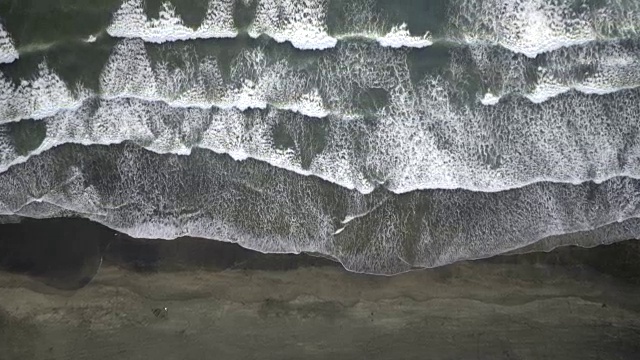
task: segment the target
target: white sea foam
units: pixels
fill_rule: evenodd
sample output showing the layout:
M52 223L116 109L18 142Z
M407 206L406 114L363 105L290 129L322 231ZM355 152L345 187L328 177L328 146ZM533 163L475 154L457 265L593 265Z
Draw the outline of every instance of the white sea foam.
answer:
M375 2L371 0L361 0L348 2L344 4L341 10L349 21L341 25L340 35L336 35L340 39L349 40L355 38L362 38L374 40L383 47L399 48L403 47L414 48L421 48L429 46L433 44L433 40L431 36L428 32L419 37L411 34L406 23L392 25L385 15L375 10Z
M555 235L554 244L581 243L566 234L597 229L640 216L638 199L640 150L640 90L635 89L639 72L635 51L611 43L601 47L577 46L538 57L540 68L531 68L532 61L506 53L505 62L486 61L494 71L479 70L483 83L480 101L494 106L460 105L460 74L450 70L445 78L429 74L419 83L412 79L405 52L359 43L342 45L320 58L310 67L318 73L310 75L284 58L266 56L264 49L245 49L231 63L231 80L225 80L215 57L198 58L187 52L180 66L163 59L151 61L141 39L119 43L100 76L100 94L94 98L84 90L73 91L43 63L35 77L18 83L2 78L0 96L3 119L39 118L47 133L42 143L25 156L19 151L14 126L0 125L0 214L38 217L81 215L138 237L172 238L187 235L237 242L246 247L266 252L319 252L339 259L349 270L391 274L419 266L427 267L500 254ZM640 236L639 224L598 234L598 242ZM531 53L531 28L501 40ZM557 40L555 19L533 17L542 34ZM161 156L130 146L71 148L62 144L117 144L130 141ZM379 185L401 194L418 189L469 189L475 191L416 191L401 197L373 189ZM361 103L374 103L365 116L356 117ZM527 18L498 19L513 27ZM318 176L339 186L291 174ZM498 101L501 94L524 94L529 100L511 96ZM241 161L195 150L205 148ZM310 119L294 112L316 115L323 119Z
M188 52L179 54L184 60L185 66L176 67L164 62L152 65L142 40L127 40L119 43L114 49L101 76L101 92L103 97L110 99L121 97L132 97L154 101L163 101L175 107L223 108L252 109L263 109L270 105L283 109L292 110L311 117L324 117L329 114L318 91L302 73L295 72L285 59L272 61L267 58L262 48L244 50L232 63L232 82L225 82L215 57L208 57L199 60L194 54Z
M0 18L0 63L10 63L18 59L19 55L16 49L13 41L8 32L4 28Z
M400 24L402 25L392 27L390 32L381 37L377 38L376 41L383 46L395 48L405 47L420 48L427 47L433 44L432 40L429 33L427 33L421 37L411 35L408 30L406 23Z
M31 79L23 79L17 84L0 73L0 124L28 118L39 119L53 115L62 109L74 109L80 106L86 98L90 97L92 93L80 84L76 84L73 90L55 73L47 66L46 62L41 62L37 71Z
M497 96L490 92L486 92L488 93L485 93L482 99L480 100L483 105L494 105L498 103L500 99L500 96Z
M4 146L0 163L0 173L14 165L24 162L30 157L65 143L76 143L85 145L98 144L108 145L130 141L158 153L188 154L196 147L208 149L218 153L228 154L238 161L253 158L306 176L313 175L338 183L347 188L353 188L357 185L346 174L330 172L334 168L324 169L315 164L313 171L303 168L300 157L301 147L307 145L299 142L295 144L296 148L280 148L275 145L273 135L274 127L281 123L288 121L303 129L305 121L302 116L273 109L257 113L246 113L233 109L170 108L166 103L124 98L98 101L90 100L80 109L62 111L52 117L42 120L46 128L46 139L28 155L21 155L11 147L10 134L5 131L0 143Z
M527 61L521 57L514 57L511 53L486 47L474 47L471 51L473 61L482 78L483 85L489 88L480 102L486 105L494 105L505 94L515 94L523 96L535 103L541 103L561 94L574 90L589 94L607 94L640 86L640 53L636 46L620 43L605 43L603 44L590 44L561 49L543 55L536 61L537 65L534 69L533 61ZM454 63L460 60L454 59Z
M470 43L491 43L500 45L514 52L524 54L529 57L535 57L539 54L565 47L573 46L602 39L616 39L637 34L640 17L640 5L636 2L631 1L605 0L604 4L576 7L572 0L491 0L487 1L461 0L453 4L449 14L451 21L459 31L463 41Z
M81 109L65 111L45 120L47 137L36 153L67 142L86 144L108 144L132 141L154 152L188 154L195 146L230 155L238 160L253 158L302 175L314 175L347 188L369 194L379 183L398 194L420 189L466 189L487 192L508 190L543 181L577 184L587 181L601 182L616 176L640 177L636 164L640 159L639 139L627 135L640 133L636 118L640 108L640 93L633 91L601 96L591 96L574 93L536 105L521 99L511 99L492 106L469 109L452 106L449 93L440 79L424 81L416 89L398 90L391 94L391 105L380 112L373 128L366 123L374 120L346 120L331 116L323 120L326 131L321 151L315 151L307 165L303 165L303 155L310 145L305 136L314 125L301 115L271 108L260 111L243 112L232 109L173 108L163 102L118 98L100 101L97 108L91 101ZM4 170L27 159L6 150L2 166ZM275 132L280 127L291 141L280 144Z
M126 0L114 15L111 23L107 30L110 35L115 37L140 38L149 42L161 43L171 41L196 39L201 38L231 38L237 35L233 20L234 0L210 0L203 23L195 30L185 25L183 19L175 12L175 7L168 2L163 3L158 18L150 19L145 14L143 0Z
M295 48L314 50L330 48L336 46L337 40L328 34L326 22L328 0L314 0L310 1L292 0L259 0L255 18L248 30L250 36L256 38L262 34L266 34L278 42L289 41Z

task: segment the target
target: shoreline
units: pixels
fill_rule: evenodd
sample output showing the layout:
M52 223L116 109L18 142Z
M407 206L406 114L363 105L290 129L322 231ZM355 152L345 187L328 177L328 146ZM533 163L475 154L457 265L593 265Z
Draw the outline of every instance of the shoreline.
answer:
M307 255L261 254L234 244L189 238L171 241L132 239L100 225L79 219L26 220L20 223L0 225L0 313L0 346L4 359L199 359L203 358L228 359L392 359L538 359L549 358L576 359L634 359L640 349L640 247L635 240L587 249L574 247L560 248L548 253L532 253L461 262L438 268L414 271L394 276L378 276L348 272L332 261Z

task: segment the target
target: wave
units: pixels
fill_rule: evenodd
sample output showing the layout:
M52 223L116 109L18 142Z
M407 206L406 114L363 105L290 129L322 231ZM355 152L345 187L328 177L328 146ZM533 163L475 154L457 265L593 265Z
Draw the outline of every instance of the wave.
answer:
M540 54L562 48L604 40L614 40L628 38L637 38L638 28L640 21L640 3L633 1L607 0L591 3L569 0L548 1L544 0L459 0L454 2L450 8L451 23L458 31L463 41L470 44L479 43L489 43L499 45L516 53L520 53L533 58Z
M69 86L43 61L32 77L15 83L0 73L0 123L50 116L63 109L75 109L89 97L114 98L133 97L151 101L163 101L173 107L264 109L268 106L298 112L309 117L322 118L331 115L348 119L383 115L404 104L410 112L417 106L443 107L443 103L425 104L389 95L398 91L408 96L415 96L421 79L425 82L441 79L441 91L457 93L456 98L469 97L467 104L460 104L448 98L445 105L457 107L497 104L503 97L523 97L534 103L539 103L572 90L590 94L605 94L635 88L640 84L640 49L637 42L592 44L547 53L534 61L495 47L464 49L457 48L447 49L446 62L440 62L436 68L421 73L422 60L411 62L412 52L362 43L342 44L336 48L315 53L301 61L286 49L270 48L261 45L241 48L230 62L221 63L218 55L198 52L193 44L149 46L139 39L127 39L119 42L114 46L106 64L99 75L99 88L90 91L80 83ZM475 76L476 87L467 86L469 76Z
M442 36L434 37L428 33L418 37L409 33L406 23L400 22L394 24L375 8L373 0L350 1L342 10L349 21L338 30L329 29L328 22L330 14L328 0L318 0L301 2L297 0L258 0L255 15L247 31L253 38L266 34L278 42L290 42L295 48L317 50L335 47L339 40L360 37L376 41L383 46L396 47L427 47L435 41L446 42L461 42L465 44L499 45L516 53L521 53L533 58L540 54L558 49L597 41L636 38L640 19L640 5L636 2L606 0L601 3L576 5L574 0L562 0L551 2L543 0L489 0L483 1L461 0L454 1L441 15L444 19ZM127 0L116 13L108 30L112 36L141 38L151 42L161 42L199 38L234 37L238 34L233 18L234 6L246 6L232 0L211 0L205 21L197 30L186 26L169 3L164 3L159 19L148 19L144 13L142 0Z
M89 97L112 99L123 97L133 97L151 101L163 101L174 107L197 107L205 109L211 108L264 109L269 105L285 110L290 110L312 117L322 118L330 114L323 99L309 77L289 66L283 60L269 65L265 63L265 54L261 48L243 51L231 65L238 76L231 82L223 79L222 71L215 57L196 58L194 49L175 55L184 59L184 66L178 67L164 60L152 64L142 40L125 40L115 46L100 76L100 87L97 92L88 89L78 82L71 89L45 62L41 62L32 78L15 82L0 73L0 124L27 119L39 119L54 115L60 111L77 108Z
M628 90L601 96L568 93L538 105L521 98L507 98L493 107L460 104L460 70L447 78L435 74L414 82L405 52L368 44L346 44L316 57L309 67L297 68L284 56L269 54L261 47L241 50L231 63L228 77L236 81L228 84L216 59L208 56L199 58L179 47L166 54L161 51L153 63L142 40L124 40L115 47L101 74L99 95L75 95L42 64L33 85L27 81L20 92L3 91L3 101L25 100L5 109L36 109L37 119L58 112L60 108L49 104L68 103L67 109L46 123L88 123L120 127L128 125L90 114L91 104L74 111L81 103L96 104L108 114L117 114L137 125L112 140L107 132L102 138L99 126L79 137L55 137L52 129L43 150L65 142L110 143L131 140L157 152L188 153L192 147L203 147L230 154L237 159L252 157L304 175L314 175L348 188L367 193L382 185L396 193L435 188L500 191L542 181L565 182L575 184L591 180L600 182L615 176L637 177L634 165L638 158L636 115L639 104L639 90ZM238 139L237 128L261 128L262 136L242 134L260 142L260 148L251 141L234 147L214 143L183 142L183 128L172 125L175 120L200 123L224 113L230 120L215 120L217 133L231 131L228 139ZM367 89L378 89L385 94L384 104L365 116L352 116L362 109L355 101ZM557 56L549 55L549 63L557 60L557 73L570 66L580 69L580 57L567 56L563 49ZM616 67L627 62L624 57L597 55L592 63ZM517 84L525 80L500 69L495 72L504 84ZM316 134L325 141L320 145L304 145L307 134ZM9 152L2 164L7 167L24 160ZM321 119L295 115L289 110L325 117ZM489 61L509 69L518 69L507 62ZM303 106L305 101L323 106ZM280 129L276 125L283 122L290 124ZM614 46L610 54L621 54ZM285 139L277 139L272 135L278 133ZM249 107L265 111L250 112ZM524 64L528 59L515 58Z
M322 99L311 82L311 78L297 72L282 59L268 63L262 48L242 51L231 64L232 84L223 79L222 71L215 57L206 57L199 60L194 54L187 53L178 55L183 57L185 66L180 67L161 61L153 66L142 42L134 40L120 42L114 49L101 75L101 93L105 98L136 97L149 100L162 100L173 106L210 108L214 106L222 108L236 108L242 110L253 108L264 109L269 104L279 108L300 112L305 115L322 118L328 115Z
M607 94L640 86L640 50L637 43L597 43L572 47L548 53L536 61L535 66L529 62L506 53L489 48L474 48L471 52L472 58L485 82L490 84L481 100L484 105L495 105L503 96L516 94L523 96L535 103L540 103L559 95L573 90L588 94Z
M406 57L397 57L392 49L379 49L367 44L350 45L315 59L312 63L295 65L285 56L268 54L264 47L242 49L232 60L228 70L222 68L216 56L197 56L195 47L160 49L160 54L152 61L142 40L135 39L120 41L113 49L108 61L99 75L99 87L96 92L88 90L80 83L69 90L62 80L43 62L31 79L16 83L0 76L0 124L28 118L39 119L65 109L75 108L90 96L112 99L123 97L133 97L151 101L163 101L175 107L263 109L269 106L297 112L311 117L322 118L336 112L345 117L358 117L365 113L352 99L366 97L367 88L382 88L388 91L399 83L399 75L408 83L408 69L405 62ZM367 68L357 68L357 62L366 58Z
M0 64L5 63L10 63L14 61L20 57L15 47L12 39L9 34L4 28L0 18Z
M116 144L129 141L155 152L188 155L195 148L202 148L229 155L236 160L256 159L277 167L307 176L314 175L349 188L359 188L366 192L373 191L372 185L349 164L357 160L349 158L350 149L353 145L348 142L350 124L326 119L327 123L309 123L309 119L291 112L268 109L261 111L242 112L235 109L172 108L162 102L152 102L136 99L119 98L110 100L91 100L76 111L62 111L55 116L38 122L46 136L37 144L26 151L21 151L22 146L15 141L12 131L22 123L8 125L0 129L0 172L6 171L14 165L25 162L31 157L66 143L76 143L85 145L102 144ZM325 144L314 151L312 143L307 144L314 134L320 134L329 127L335 134L326 134Z
M374 118L346 119L332 115L322 119L312 119L293 112L271 108L243 112L236 109L173 108L166 103L124 98L106 100L90 99L79 110L68 110L40 121L46 128L46 139L25 154L12 149L11 129L22 123L9 124L5 131L2 170L24 161L30 156L68 142L86 144L110 144L131 141L147 149L161 153L189 154L195 148L203 148L230 155L237 160L251 158L303 175L313 175L347 188L369 193L381 185L395 193L405 193L420 189L466 189L485 192L497 192L547 181L574 184L590 181L601 182L617 176L640 177L636 164L640 161L640 128L636 119L640 106L640 91L634 90L602 96L571 94L540 104L534 104L522 99L503 102L493 107L455 108L441 82L433 80L410 92L397 91L391 94L391 106Z
M519 254L535 252L549 252L564 246L569 246L578 244L582 247L589 248L601 245L606 245L631 239L637 238L640 231L640 218L631 218L623 221L618 221L590 230L564 234L557 236L551 236L521 248L509 252L506 254Z
M326 22L328 0L301 3L296 0L279 1L262 0L257 3L255 18L247 30L251 37L256 38L262 35L267 35L279 43L288 42L298 49L311 50L320 50L335 47L339 38L363 37L377 41L380 45L397 48L402 47L425 47L431 45L429 35L412 36L407 29L407 25L403 23L393 26L385 34L379 31L361 32L346 34L336 37L329 35ZM234 24L233 13L237 1L231 0L210 0L206 17L200 27L195 30L186 26L171 4L167 2L163 3L158 19L148 19L144 12L144 0L126 0L115 14L107 32L113 37L139 38L149 42L159 43L183 40L237 37L238 31Z
M0 175L0 213L7 215L46 217L62 214L86 217L136 237L172 239L183 235L236 242L247 248L269 253L290 253L311 252L324 254L340 260L347 269L360 272L392 274L418 267L435 267L458 261L492 256L526 246L545 238L600 228L638 217L638 179L614 178L598 185L591 183L576 185L540 183L509 191L492 193L436 190L397 195L380 192L364 195L308 177L301 177L259 162L238 162L204 151L196 151L190 156L160 155L130 146L89 147L65 145L40 155ZM354 214L366 214L343 224L341 220ZM609 241L608 232L602 232L602 242ZM337 236L337 229L345 227Z
M453 0L444 8L431 7L425 18L438 19L433 23L424 23L428 31L415 22L415 10L408 6L397 6L395 11L380 10L380 3L369 0L358 0L347 2L344 8L334 9L340 2L331 2L330 7L327 0L300 1L296 0L274 1L209 0L204 19L196 28L186 25L181 16L169 2L164 2L155 19L146 15L144 0L124 0L119 9L113 13L111 22L102 25L112 37L142 38L147 42L161 43L180 40L223 38L233 38L245 32L254 37L266 35L280 42L287 42L300 49L324 49L334 47L341 40L364 38L388 47L424 47L437 43L477 46L501 46L510 51L532 57L561 48L596 42L638 39L640 16L640 5L637 1L605 0L594 2L567 0ZM1 52L11 62L17 54L12 45ZM5 32L0 30L0 45L12 44ZM77 33L77 40L85 40L95 34ZM73 16L83 17L85 9L73 9ZM21 43L21 47L38 46L34 44ZM93 12L105 10L90 9Z
M233 17L234 0L210 0L206 14L202 23L196 30L185 25L181 17L176 13L175 8L168 2L163 3L157 19L148 19L144 11L144 0L125 0L120 8L113 16L112 22L107 29L108 34L115 37L140 38L146 41L158 43L170 41L215 38L234 38L238 33L234 26Z
M24 79L16 84L0 72L0 124L17 121L24 119L41 119L55 114L62 110L78 108L84 101L92 95L91 91L78 84L72 89L54 72L50 69L46 62L41 62L31 79Z

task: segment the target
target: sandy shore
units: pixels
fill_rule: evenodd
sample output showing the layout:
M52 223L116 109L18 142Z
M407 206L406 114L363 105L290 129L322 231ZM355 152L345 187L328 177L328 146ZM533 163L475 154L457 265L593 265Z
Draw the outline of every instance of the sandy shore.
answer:
M640 252L637 241L590 249L565 248L549 253L515 255L386 277L350 273L330 261L303 255L262 255L232 245L192 238L174 241L134 240L88 222L48 221L0 226L0 306L0 359L432 359L636 359L640 348Z
M287 271L235 270L217 272L205 271L184 271L168 273L136 273L113 266L104 266L89 285L77 291L56 290L26 276L4 273L0 277L0 345L4 359L369 359L633 359L640 351L640 292L639 287L588 271L569 271L560 267L514 264L467 263L450 267L445 271L421 271L393 277L375 277L348 273L336 267L305 267Z

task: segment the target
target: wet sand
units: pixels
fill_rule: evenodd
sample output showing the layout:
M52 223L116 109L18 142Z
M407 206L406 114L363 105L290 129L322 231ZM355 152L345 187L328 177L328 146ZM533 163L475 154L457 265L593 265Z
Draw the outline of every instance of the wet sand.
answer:
M635 359L640 351L640 250L637 240L589 249L563 248L552 252L507 256L387 277L349 273L331 261L307 255L265 255L211 240L183 239L175 241L135 240L88 221L66 219L0 224L0 359L517 359Z

